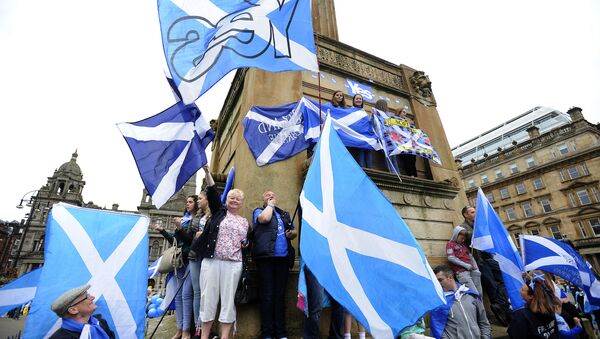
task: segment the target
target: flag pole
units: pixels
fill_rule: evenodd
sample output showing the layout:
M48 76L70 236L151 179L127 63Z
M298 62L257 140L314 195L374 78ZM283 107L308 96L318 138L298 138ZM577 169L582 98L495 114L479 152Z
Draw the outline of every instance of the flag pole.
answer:
M320 132L322 133L323 126L322 121L322 110L321 89L321 81L320 83L321 76L320 69L320 65L318 57L318 52L319 44L318 33L314 33L315 37L316 47L315 45L316 54L316 58L318 70L317 76L318 78L318 89L319 109L319 115L320 121L319 119Z
M525 243L523 237L524 236L523 234L519 237L520 247L521 256L523 263L523 270L525 271L526 262L525 257Z

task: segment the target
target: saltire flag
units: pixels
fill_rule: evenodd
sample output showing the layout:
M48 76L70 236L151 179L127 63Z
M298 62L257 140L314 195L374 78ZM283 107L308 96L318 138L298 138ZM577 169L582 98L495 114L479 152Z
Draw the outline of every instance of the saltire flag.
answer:
M132 153L142 180L146 189L151 195L153 204L159 209L172 196L183 187L187 180L203 166L207 163L205 149L214 138L214 133L195 104L187 105L179 102L164 111L151 117L137 122L117 124Z
M395 338L403 328L413 324L427 312L445 303L442 290L419 245L407 226L387 199L353 159L332 127L331 119L327 119L311 165L308 172L300 198L303 210L301 244L302 258L325 290L354 316L376 338ZM359 210L355 208L357 197L370 208Z
M332 124L343 144L348 147L352 147L370 150L380 150L381 146L373 129L371 121L367 113L361 108L350 107L344 108L336 107L329 103L321 104L321 115L319 112L319 104L307 98L303 98L299 103L301 108L305 114L305 138L313 142L317 142L320 136L321 124L328 115L333 118Z
M89 294L95 296L96 313L102 314L118 338L144 338L144 330L147 278L148 242L147 234L149 218L141 215L76 207L68 204L60 203L54 205L49 215L46 228L44 253L45 261L37 289L26 324L24 338L47 338L61 326L62 321L50 308L53 302L67 290L90 283Z
M527 235L521 236L525 260L525 270L540 270L548 272L558 276L572 283L582 289L586 294L591 304L596 306L600 306L600 283L587 265L585 260L580 256L578 252L569 245L561 241L554 239L539 236Z
M163 301L159 307L160 310L165 311L170 309L174 309L172 303L176 295L177 291L177 279L174 279L174 275L173 272L169 272L166 278L165 296L163 299Z
M525 303L521 296L519 291L524 283L522 276L523 268L523 262L519 253L509 234L498 216L480 188L479 188L477 197L476 212L472 242L472 248L492 254L494 258L499 264L513 311L524 307Z
M385 112L375 109L373 115L373 120L377 134L386 148L387 154L390 156L401 154L412 154L420 156L424 158L430 159L437 164L441 164L441 159L431 144L431 140L425 132L415 127L415 125L404 119L393 116Z
M243 67L254 67L273 72L303 70L318 71L310 8L310 0L259 0L255 1L237 0L206 0L200 1L158 0L158 11L160 22L163 46L167 64L185 104L192 103L231 70Z
M160 265L161 260L162 262L163 257L161 256L148 267L148 279L154 278L156 275L161 274L158 272L158 268Z
M39 278L42 270L42 266L25 274L0 288L0 316L17 307L19 307L29 302L34 298L38 284Z
M261 166L286 159L306 149L311 143L304 138L304 114L298 102L295 102L284 105L271 107L253 106L242 121L244 128L244 137L250 149L256 160L257 165Z

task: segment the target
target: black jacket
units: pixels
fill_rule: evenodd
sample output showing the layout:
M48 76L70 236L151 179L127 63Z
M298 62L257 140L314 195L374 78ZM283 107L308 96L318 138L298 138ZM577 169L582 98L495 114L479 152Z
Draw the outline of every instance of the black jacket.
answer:
M207 198L211 212L211 217L206 224L203 232L197 240L193 242L191 249L200 257L205 258L213 258L219 230L219 226L223 219L225 218L227 211L226 207L221 203L220 194L215 186L207 186Z
M82 332L75 332L69 331L63 328L59 328L56 332L55 331L49 339L79 339ZM115 337L114 333L110 329L106 320L101 317L101 315L94 315L95 318L98 319L102 328L107 334L109 338L114 339Z
M252 242L252 254L255 259L265 258L274 256L275 242L277 237L278 225L277 219L274 213L268 224L259 223L258 220L253 223L253 227L250 235L250 239ZM275 211L280 215L283 222L285 231L293 229L293 225L289 213L277 207L274 207ZM286 237L288 248L288 252L291 247L290 239ZM258 207L255 211L259 209Z

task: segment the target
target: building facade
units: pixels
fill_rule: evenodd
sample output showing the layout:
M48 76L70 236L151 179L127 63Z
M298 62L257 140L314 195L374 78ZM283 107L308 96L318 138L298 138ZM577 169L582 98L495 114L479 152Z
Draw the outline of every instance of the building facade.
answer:
M537 107L517 117L454 148L453 153L460 168L461 177L469 202L475 204L478 186L482 189L519 247L519 235L525 234L570 240L576 249L600 272L600 127L585 120L581 109L577 107L571 108L566 114L546 107Z

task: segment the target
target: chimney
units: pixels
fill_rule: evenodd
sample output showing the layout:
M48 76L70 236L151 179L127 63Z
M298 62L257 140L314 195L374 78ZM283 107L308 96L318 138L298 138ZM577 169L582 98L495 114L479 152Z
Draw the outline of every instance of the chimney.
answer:
M112 210L114 211L118 211L119 205L120 204L114 203L112 205Z
M566 112L570 115L572 122L576 122L584 119L582 112L582 109L578 107L572 107Z
M530 139L534 139L540 136L539 128L537 126L533 125L526 129L526 130L528 133Z

